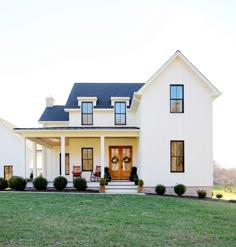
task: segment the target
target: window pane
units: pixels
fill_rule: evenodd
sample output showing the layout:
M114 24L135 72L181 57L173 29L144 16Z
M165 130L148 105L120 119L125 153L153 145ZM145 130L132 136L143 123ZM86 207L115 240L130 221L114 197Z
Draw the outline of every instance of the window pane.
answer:
M171 112L176 112L176 100L171 100Z
M176 100L175 103L175 112L182 112L182 100Z
M116 114L115 117L115 123L117 124L121 124L121 115L120 114Z
M115 111L116 113L120 113L121 111L121 107L120 103L115 103Z
M88 149L87 153L87 157L88 159L92 159L93 152L92 149Z
M121 103L121 113L125 113L126 111L126 104L125 103Z
M176 98L176 93L177 95L176 90L176 86L171 86L171 99Z
M121 114L120 117L120 124L125 124L125 114Z
M183 98L182 91L183 87L182 86L178 86L177 88L176 86L176 98L178 99L182 99Z
M87 103L82 103L82 111L83 113L87 113Z
M92 124L92 114L88 114L87 117L87 124Z
M87 111L88 113L92 113L93 108L93 104L91 103L87 103Z

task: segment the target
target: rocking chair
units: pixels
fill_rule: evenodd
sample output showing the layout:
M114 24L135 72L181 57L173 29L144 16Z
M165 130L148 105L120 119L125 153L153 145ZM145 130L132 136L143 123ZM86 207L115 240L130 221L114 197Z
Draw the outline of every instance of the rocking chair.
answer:
M90 181L95 182L100 180L101 174L101 166L96 166L96 168L94 172L91 172Z
M81 177L82 173L81 166L73 166L73 172L72 170L73 177L73 181L75 177Z

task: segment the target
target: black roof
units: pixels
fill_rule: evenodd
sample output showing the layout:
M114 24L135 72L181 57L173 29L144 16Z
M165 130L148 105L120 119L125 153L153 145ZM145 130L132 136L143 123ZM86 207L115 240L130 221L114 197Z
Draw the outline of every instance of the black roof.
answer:
M64 106L55 105L57 106L50 107L46 107L44 111L39 120L40 121L69 121L69 113L64 111Z
M64 111L64 109L72 109L79 108L78 103L77 97L97 97L97 103L95 108L112 108L111 103L110 97L130 97L130 106L131 104L134 92L137 92L145 83L74 83L74 84L67 100L65 106L60 106L46 107L46 108L38 121L69 121L69 113Z
M96 97L98 98L96 107L94 108L112 108L111 104L110 97L130 97L130 105L131 103L134 92L136 92L145 84L143 83L75 83L71 91L65 106L65 108L78 108L78 102L77 97Z

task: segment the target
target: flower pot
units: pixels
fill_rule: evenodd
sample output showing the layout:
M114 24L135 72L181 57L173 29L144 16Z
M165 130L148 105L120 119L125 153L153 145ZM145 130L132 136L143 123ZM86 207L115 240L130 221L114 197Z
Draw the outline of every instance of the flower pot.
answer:
M143 191L143 186L139 186L137 187L138 193L144 192Z
M99 191L101 193L105 193L105 186L100 186Z

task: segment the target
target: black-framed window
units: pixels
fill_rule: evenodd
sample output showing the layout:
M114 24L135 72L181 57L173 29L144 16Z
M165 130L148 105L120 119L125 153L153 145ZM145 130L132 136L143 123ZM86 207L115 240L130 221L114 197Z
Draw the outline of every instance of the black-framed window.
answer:
M170 144L170 148L171 158L170 163L171 172L184 172L184 141L180 140L176 141L171 141Z
M82 148L82 170L85 171L92 171L93 169L93 148Z
M126 125L126 102L115 102L114 108L115 116L115 125Z
M183 113L184 111L184 85L170 85L170 112L173 113Z
M92 125L93 123L93 103L91 102L82 102L81 109L82 107L82 114L81 112L82 120L81 118L82 125Z
M13 175L13 166L11 165L4 165L4 177L6 180L10 179Z

